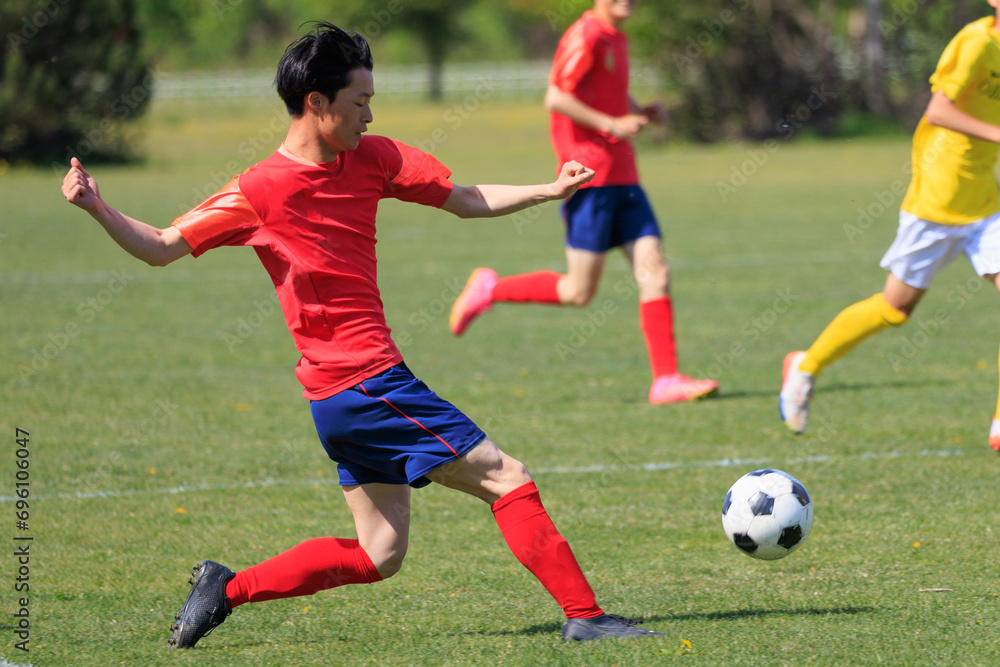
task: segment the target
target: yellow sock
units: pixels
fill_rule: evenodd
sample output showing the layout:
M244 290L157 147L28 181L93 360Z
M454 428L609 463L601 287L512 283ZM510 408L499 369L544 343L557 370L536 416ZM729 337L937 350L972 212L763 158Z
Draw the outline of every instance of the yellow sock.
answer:
M900 326L908 320L908 316L890 305L885 299L882 293L877 293L868 299L854 304L841 311L812 344L799 366L800 371L817 376L827 367L844 355L865 339L891 326Z

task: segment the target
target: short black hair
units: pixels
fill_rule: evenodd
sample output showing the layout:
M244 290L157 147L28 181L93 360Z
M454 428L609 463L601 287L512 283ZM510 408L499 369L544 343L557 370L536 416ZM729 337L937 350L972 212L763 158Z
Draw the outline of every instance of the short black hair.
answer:
M304 113L305 96L314 91L325 95L332 101L339 90L349 85L351 72L360 67L373 70L373 60L369 45L364 36L355 32L348 32L328 22L314 21L310 32L289 45L280 60L275 80L276 87L290 114L297 117Z

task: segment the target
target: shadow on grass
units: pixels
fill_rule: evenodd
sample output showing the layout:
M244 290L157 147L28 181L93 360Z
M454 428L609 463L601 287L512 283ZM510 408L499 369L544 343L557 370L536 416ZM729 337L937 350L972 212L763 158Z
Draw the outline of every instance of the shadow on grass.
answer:
M653 615L642 619L642 626L657 629L649 624L660 622L695 620L734 620L772 616L783 617L808 616L851 615L872 613L875 609L871 607L836 607L832 608L786 609L749 609L703 613ZM489 632L465 632L456 634L463 635L519 636L559 633L562 627L562 621L529 626L520 629Z
M649 617L653 621L659 620L666 621L691 620L734 620L746 618L755 618L771 616L791 617L804 616L849 615L873 613L876 609L872 607L836 607L834 608L781 609L746 609L723 612L723 611L704 613L680 614L671 614Z
M900 380L892 381L878 381L854 383L837 382L830 384L818 384L817 389L818 393L852 392L930 387L951 387L953 382L944 378L931 380L913 381ZM690 404L703 404L747 398L773 398L776 402L781 388L780 375L771 389L738 391L727 390L726 379L719 379L720 388L716 394L686 402ZM637 389L630 392L618 392L613 401L622 405L648 405L648 401L644 392ZM569 401L574 401L576 397L575 393L557 397Z
M838 382L830 384L817 384L817 393L854 392L872 390L900 389L907 388L952 386L953 382L944 378L938 380L910 381L899 380L890 382L883 381L860 383L850 383ZM745 398L762 397L773 397L776 401L781 388L780 381L775 384L774 390L764 391L738 391L728 392L721 387L719 393L712 397L702 400L707 401L714 401Z

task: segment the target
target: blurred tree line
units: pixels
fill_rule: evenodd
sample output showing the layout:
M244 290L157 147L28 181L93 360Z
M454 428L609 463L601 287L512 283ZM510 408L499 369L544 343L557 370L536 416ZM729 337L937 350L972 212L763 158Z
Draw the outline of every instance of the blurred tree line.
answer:
M0 158L64 160L67 152L92 145L94 155L121 156L126 150L127 123L143 113L158 69L274 67L285 45L299 35L302 23L320 18L362 33L374 44L378 64L425 62L431 70L432 97L440 98L440 72L446 62L550 58L563 31L593 4L588 0L395 0L63 0L3 0L0 15L4 45L0 55ZM790 138L803 130L827 136L911 129L929 98L927 81L945 44L964 24L990 12L982 0L854 0L642 0L626 27L634 57L657 66L675 135L702 142L736 139Z
M646 0L634 37L642 54L656 62L676 93L674 116L677 132L696 140L790 138L803 128L824 135L852 135L915 127L930 97L928 80L946 44L965 24L993 12L986 2L967 0L703 0L699 4L660 0Z
M0 160L42 162L57 160L67 164L72 154L108 159L121 159L128 155L129 121L141 114L150 99L153 83L144 55L136 4L131 0L104 0L95 3L84 0L4 0L0 7L0 33L5 41L0 52Z

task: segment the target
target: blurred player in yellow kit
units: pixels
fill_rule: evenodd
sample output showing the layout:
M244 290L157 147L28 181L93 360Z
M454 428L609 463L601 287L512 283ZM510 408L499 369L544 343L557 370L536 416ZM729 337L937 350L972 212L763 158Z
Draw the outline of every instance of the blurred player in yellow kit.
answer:
M797 435L805 430L815 382L823 370L868 337L887 328L905 324L937 273L960 253L966 255L976 273L1000 288L1000 195L993 172L1000 145L1000 0L987 0L995 14L968 24L947 45L930 80L933 95L913 137L912 179L901 206L899 227L894 241L880 263L889 273L883 291L852 305L836 316L807 351L792 352L785 356L779 410L785 425ZM1000 398L989 434L989 446L1000 452Z

